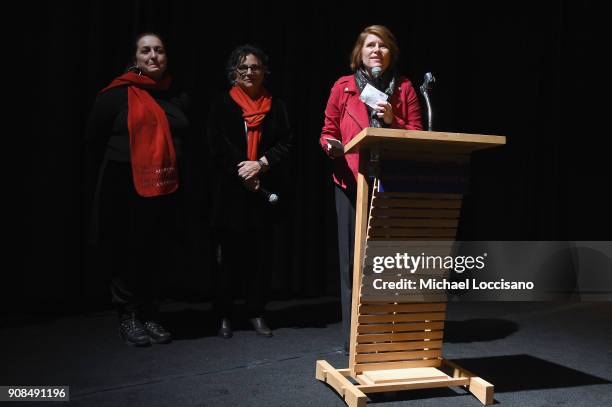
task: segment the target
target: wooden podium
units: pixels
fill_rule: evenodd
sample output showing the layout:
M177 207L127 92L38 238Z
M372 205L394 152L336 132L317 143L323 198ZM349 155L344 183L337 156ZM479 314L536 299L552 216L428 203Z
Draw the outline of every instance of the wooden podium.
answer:
M337 369L323 359L316 362L316 378L329 384L345 401L349 407L364 407L369 393L443 387L464 386L484 404L493 404L493 385L449 360L442 359L443 334L446 306L446 298L428 293L417 293L413 295L376 295L371 288L372 250L409 242L416 244L455 241L462 199L466 184L471 151L505 145L505 137L499 136L373 128L366 128L345 146L345 154L360 151L360 161L357 188L351 329L349 363L349 368Z

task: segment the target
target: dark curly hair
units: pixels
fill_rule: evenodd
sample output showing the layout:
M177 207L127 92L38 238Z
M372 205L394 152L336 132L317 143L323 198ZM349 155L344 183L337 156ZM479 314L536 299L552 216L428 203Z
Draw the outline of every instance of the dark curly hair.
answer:
M248 55L250 54L255 55L262 65L263 72L267 75L271 74L268 68L268 56L258 47L249 44L245 44L237 47L232 51L226 65L226 75L230 85L234 85L236 72L237 68Z

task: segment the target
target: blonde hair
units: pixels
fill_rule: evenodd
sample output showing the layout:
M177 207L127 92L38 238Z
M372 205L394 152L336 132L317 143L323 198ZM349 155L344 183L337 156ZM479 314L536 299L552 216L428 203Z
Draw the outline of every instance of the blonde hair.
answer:
M352 51L350 59L350 69L354 72L362 66L362 61L361 52L365 42L366 37L371 34L378 36L386 44L390 51L391 59L390 68L394 68L399 58L399 49L395 37L387 27L380 25L372 25L365 28L358 36Z

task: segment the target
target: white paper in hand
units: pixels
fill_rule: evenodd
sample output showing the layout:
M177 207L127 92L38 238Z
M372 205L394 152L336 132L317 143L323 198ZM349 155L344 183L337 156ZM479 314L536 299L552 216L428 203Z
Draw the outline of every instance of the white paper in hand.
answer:
M370 107L375 108L377 107L377 102L381 101L385 101L388 99L388 95L385 93L380 91L373 86L371 86L368 82L360 95L360 100Z

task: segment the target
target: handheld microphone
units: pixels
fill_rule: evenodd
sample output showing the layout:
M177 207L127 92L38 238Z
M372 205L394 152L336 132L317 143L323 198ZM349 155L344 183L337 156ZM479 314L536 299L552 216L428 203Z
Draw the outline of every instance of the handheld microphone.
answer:
M380 66L376 66L371 68L372 81L376 88L380 88L382 69Z
M279 200L279 196L277 194L269 192L269 191L262 187L260 187L258 191L271 205L275 205L277 204Z

